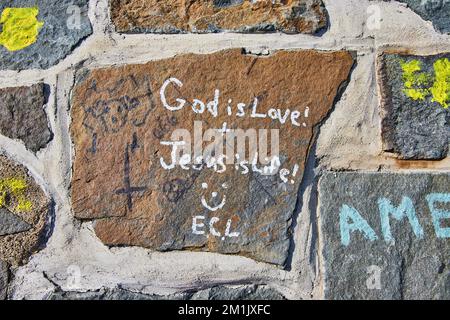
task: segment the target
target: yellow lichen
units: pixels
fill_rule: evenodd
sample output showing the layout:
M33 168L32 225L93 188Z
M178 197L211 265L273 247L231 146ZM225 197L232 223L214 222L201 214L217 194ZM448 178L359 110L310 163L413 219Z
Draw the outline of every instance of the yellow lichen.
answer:
M8 195L13 197L17 201L17 205L15 210L18 212L26 212L31 211L32 207L32 203L25 197L25 192L28 186L26 180L19 178L7 178L3 179L0 179L0 207L6 206L6 199Z
M424 101L430 94L432 97L431 101L440 104L443 108L448 108L450 103L450 61L446 58L435 60L434 67L434 76L421 71L422 69L422 65L420 61L415 59L408 62L401 60L400 63L403 73L403 77L404 87L403 92L410 98L416 101L419 100Z
M433 87L431 88L431 92L433 97L432 101L440 104L445 108L449 108L450 98L450 61L447 59L438 59L434 64L435 77L435 81Z
M404 91L406 95L414 100L424 100L430 94L430 90L424 87L430 83L430 76L425 73L419 73L422 69L421 62L418 60L412 60L408 62L402 61L399 62L403 71Z
M5 8L0 18L0 23L3 24L2 31L0 35L0 43L10 51L16 51L21 50L31 45L36 42L39 30L43 25L44 23L37 20L37 16L40 10L36 7L31 8Z

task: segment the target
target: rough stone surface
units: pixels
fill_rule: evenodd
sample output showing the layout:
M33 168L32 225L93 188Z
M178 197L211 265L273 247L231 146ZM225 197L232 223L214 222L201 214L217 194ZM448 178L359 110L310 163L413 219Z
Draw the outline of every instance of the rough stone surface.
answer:
M434 212L441 212L440 228L446 228L449 235L450 199L450 174L335 173L327 173L321 178L319 188L319 206L323 244L323 250L325 277L325 298L332 299L450 299L449 283L450 275L449 263L450 241L448 237L438 236L432 221L432 215L426 196L436 193L445 194L448 200L434 203ZM407 204L410 199L415 215L423 232L422 237L416 235L407 217L397 219L390 215L389 223L381 223L379 203L387 203L383 198L387 199L393 207L399 207L401 203ZM375 233L375 239L358 230L352 230L347 244L341 234L346 228L340 227L340 218L350 224L357 223L357 219L346 220L344 206L355 209ZM381 224L385 231L390 229L392 239L383 235ZM377 285L376 274L380 275L380 286Z
M29 8L36 7L40 10L37 19L44 24L40 29L35 42L25 48L15 51L11 51L0 44L0 69L19 70L34 68L46 69L54 65L67 56L81 41L92 33L92 28L87 13L87 8L88 0L6 0L0 2L0 16L6 8ZM18 33L19 28L14 32ZM2 26L0 23L0 33Z
M279 31L287 33L304 33L313 34L327 27L327 15L326 10L321 0L304 0L282 1L262 0L257 2L248 0L168 0L164 1L154 0L147 1L129 0L111 0L111 16L118 32L143 32L166 33L194 32L199 33L227 31L240 32L272 32Z
M187 55L165 60L116 68L92 70L80 78L73 92L71 133L75 147L75 158L72 185L72 202L75 216L81 219L98 219L95 224L96 235L106 244L112 246L141 246L162 251L188 249L243 255L274 264L284 264L288 254L291 218L296 205L299 186L303 176L304 164L313 135L313 127L319 124L329 113L340 88L346 81L353 64L352 55L347 52L329 52L307 51L278 52L268 57L258 57L245 54L240 50L228 50L208 55ZM160 157L170 164L171 147L161 145L161 141L170 141L174 129L185 129L193 136L194 121L202 121L203 131L213 128L215 133L227 123L227 129L279 129L281 168L289 170L288 180L284 183L278 175L261 175L250 167L248 172L240 166L230 165L221 173L222 167L184 170L179 167L165 171L160 164ZM267 113L270 108L279 108L283 115L287 108L300 111L302 115L297 126L288 121L284 124L268 118L251 118L251 112L255 97L259 98L257 113ZM182 97L190 102L181 110L171 112L162 106L160 91L165 81L173 76L182 82L183 86L168 85L166 93L169 104L176 105L175 99ZM218 114L214 117L208 110L201 114L194 113L190 104L194 98L205 102L213 100L215 89L219 89ZM204 226L199 228L206 234L194 234L192 229L194 216L204 216ZM236 116L238 102L244 102L247 114L243 117ZM218 206L223 200L225 205L217 210L210 210L203 202L211 207ZM227 103L232 98L232 114L228 116ZM237 237L230 236L234 232L240 233ZM294 174L295 164L300 169ZM209 228L211 222L215 230Z
M8 266L5 262L0 260L0 300L5 300L7 296L7 290L8 286L9 274Z
M450 33L450 2L446 0L396 0L396 1L404 3L410 8L424 19L432 22L436 30L437 30L443 33ZM391 1L389 0L383 0L386 1Z
M27 170L23 166L16 164L3 155L0 155L0 205L3 217L5 210L10 214L14 214L14 221L22 221L19 225L15 223L16 232L12 233L11 224L11 217L7 219L0 219L0 230L9 232L2 232L0 236L0 260L2 260L16 266L22 264L28 257L33 252L37 250L42 242L41 236L45 226L50 206L50 201L42 190L29 175ZM31 228L24 228L25 224Z
M450 70L450 54L443 54L432 56L417 56L394 54L384 54L380 59L381 86L382 96L382 133L384 150L396 153L402 159L414 159L435 160L445 158L448 154L450 139L450 110L448 106L450 99L436 101L430 90L436 82L436 73L434 65L439 61L446 61L448 74ZM408 76L407 65L417 63L421 69ZM447 97L450 97L450 78L447 78ZM415 97L414 94L420 94L420 98Z
M0 236L24 232L24 231L28 231L31 227L30 225L8 210L4 208L0 208Z
M262 285L249 285L247 286L218 286L202 290L185 292L168 295L152 295L132 292L121 288L113 289L101 289L97 291L83 292L71 292L57 291L51 294L46 298L49 300L285 300L284 296L272 288Z
M361 172L420 172L449 173L450 157L437 161L422 160L416 161L398 159L393 153L383 152L381 133L380 102L381 97L375 73L377 54L384 50L397 50L405 54L427 55L450 51L450 36L433 29L432 22L421 17L399 1L323 0L329 15L329 26L324 36L288 35L279 33L251 34L236 33L168 35L116 33L111 18L109 0L90 0L89 4L90 16L95 32L57 65L47 70L0 71L0 88L19 87L41 82L49 84L50 92L45 108L51 128L55 135L51 143L35 155L19 143L0 134L0 148L13 159L24 165L55 201L54 219L44 235L51 236L44 250L32 256L28 263L18 267L11 266L7 297L14 300L29 299L42 299L55 290L87 292L101 288L114 288L134 294L164 295L188 288L198 290L221 284L268 284L290 299L323 299L325 275L321 248L325 245L317 215L318 197L315 174L324 170ZM290 50L309 49L330 51L341 50L357 50L357 62L345 91L326 120L321 123L319 138L311 147L290 230L292 238L286 270L237 255L227 255L188 251L159 253L147 248L122 246L109 249L95 234L95 222L102 219L80 221L74 217L71 193L76 146L70 138L68 129L73 120L69 100L73 93L74 75L81 67L106 68L147 62L190 53L210 53L237 47L245 47L254 54L265 54L277 49ZM436 261L426 258L413 280L421 283L423 271L429 269L449 273L447 264L437 267ZM435 285L446 293L450 290L450 280L448 276L443 287L441 280L425 282L424 287ZM124 172L123 151L118 157L118 166L106 174L112 174L111 181L118 178L114 171ZM0 22L0 47L5 48L5 30L11 30L11 25ZM233 74L229 74L238 87L243 82ZM169 93L171 104L176 96L171 85ZM131 176L132 186L140 186L140 181ZM361 281L366 282L369 276L365 267ZM136 165L134 157L130 156L132 174ZM141 194L133 193L133 208ZM281 93L276 104L285 107ZM440 0L426 0L424 4L444 2ZM202 89L205 82L197 80L196 86ZM360 275L355 271L347 278L354 279ZM302 93L290 87L290 95ZM47 58L41 55L32 59L37 60ZM222 192L213 185L211 191ZM424 252L417 251L419 261ZM183 78L184 89L189 81ZM160 88L155 87L157 100ZM274 75L285 70L273 70ZM228 127L233 127L233 121L228 121ZM225 208L217 212L220 218ZM447 221L442 221L442 225L450 226ZM386 282L383 270L382 285ZM413 247L409 256L413 256L415 252ZM402 281L411 286L412 281ZM212 91L205 98L212 98ZM187 213L180 217L187 220ZM168 190L175 188L170 183ZM343 273L349 269L344 265ZM443 148L439 139L438 147ZM432 140L429 145L436 146Z
M45 147L52 137L52 134L48 126L48 120L44 108L45 100L45 88L44 84L38 84L28 87L21 87L0 89L0 133L12 139L18 139L22 140L28 149L35 152Z

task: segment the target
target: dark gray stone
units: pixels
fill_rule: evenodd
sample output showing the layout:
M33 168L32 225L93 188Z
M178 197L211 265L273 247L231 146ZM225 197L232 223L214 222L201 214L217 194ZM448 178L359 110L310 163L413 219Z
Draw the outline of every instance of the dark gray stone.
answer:
M231 287L223 286L219 286L197 292L191 298L191 300L284 300L286 299L282 294L271 288L263 285L248 285L250 286Z
M52 293L45 298L48 300L160 300L159 297L161 296L153 295L149 295L138 293L133 292L119 288L113 289L104 288L94 291L83 292L71 291L66 291L58 290ZM180 299L183 299L183 296L180 296Z
M0 2L0 15L6 7L19 8L39 7L38 20L44 23L38 34L37 41L26 48L16 51L10 51L0 44L0 69L21 70L31 68L38 68L45 69L51 67L67 56L81 41L92 33L92 28L87 14L88 6L88 0L4 0ZM0 33L2 28L0 24Z
M9 277L8 265L4 262L0 260L0 300L5 300L7 296L8 279Z
M31 229L31 225L30 225L14 214L5 208L0 208L0 236L14 234L27 231Z
M0 133L12 139L18 139L22 140L27 148L35 152L46 146L48 142L52 139L52 134L48 126L48 122L46 114L44 110L45 98L45 88L43 84L37 84L30 87L21 87L0 89Z
M450 174L401 174L379 173L327 173L321 178L319 186L319 195L321 226L323 237L323 254L325 269L325 298L330 299L450 299L450 293L448 283L450 272L449 264L450 240ZM390 214L388 219L382 219L380 212L390 212L382 208L389 208L388 202L397 209L402 203L406 209L409 203L411 217L417 217L417 223L410 223L406 215L402 219L401 214L407 210L397 210L398 216ZM443 215L438 221L439 227L433 225L433 213ZM433 194L441 194L441 201L431 202ZM360 227L366 222L365 232L354 223L361 221ZM359 220L352 216L346 219L346 213L350 213L365 220ZM346 238L347 225L353 226ZM376 280L378 275L380 280L379 285Z
M284 296L278 292L264 285L248 285L236 287L219 286L197 291L189 291L168 295L154 295L132 292L121 288L111 289L102 288L101 290L85 292L65 291L58 290L47 297L48 300L285 300Z
M237 5L241 5L243 2L243 0L214 0L213 3L215 7L220 8L224 8L233 6Z
M436 81L434 65L438 60L443 61L450 58L450 54L443 54L432 56L409 56L394 54L384 54L381 59L381 79L383 106L382 133L384 150L397 153L401 159L428 160L436 160L445 158L448 154L450 137L450 109L442 102L433 101L433 94L429 91ZM422 70L414 73L415 78L423 77L424 81L414 82L410 88L422 90L424 99L414 99L406 93L406 75L403 70L402 64L414 62L418 61Z

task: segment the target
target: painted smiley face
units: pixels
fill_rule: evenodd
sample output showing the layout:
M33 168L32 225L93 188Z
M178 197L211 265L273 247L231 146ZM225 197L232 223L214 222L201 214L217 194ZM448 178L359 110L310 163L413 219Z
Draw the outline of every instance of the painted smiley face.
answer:
M204 195L203 197L202 195L201 201L202 205L207 209L213 212L223 208L226 202L226 196L224 195L222 199L218 205L216 206L210 206ZM215 203L219 202L218 201L218 193L216 192L212 192L211 195L211 200ZM208 189L208 184L206 183L202 183L202 188L204 189ZM227 189L228 185L226 183L222 184L222 189Z

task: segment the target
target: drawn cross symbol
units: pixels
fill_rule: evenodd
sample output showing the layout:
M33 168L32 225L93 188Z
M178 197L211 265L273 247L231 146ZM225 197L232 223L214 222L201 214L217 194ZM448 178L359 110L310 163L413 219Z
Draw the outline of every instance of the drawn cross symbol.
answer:
M121 194L126 195L127 199L127 206L130 211L132 211L133 201L132 197L134 193L141 193L147 189L146 187L135 187L131 186L131 182L130 175L131 169L129 151L129 145L128 142L125 150L124 165L124 188L117 190L116 189L116 194Z
M227 133L233 131L227 128L227 122L225 122L224 121L223 126L222 128L217 130L220 134L221 132L223 136L225 134Z

